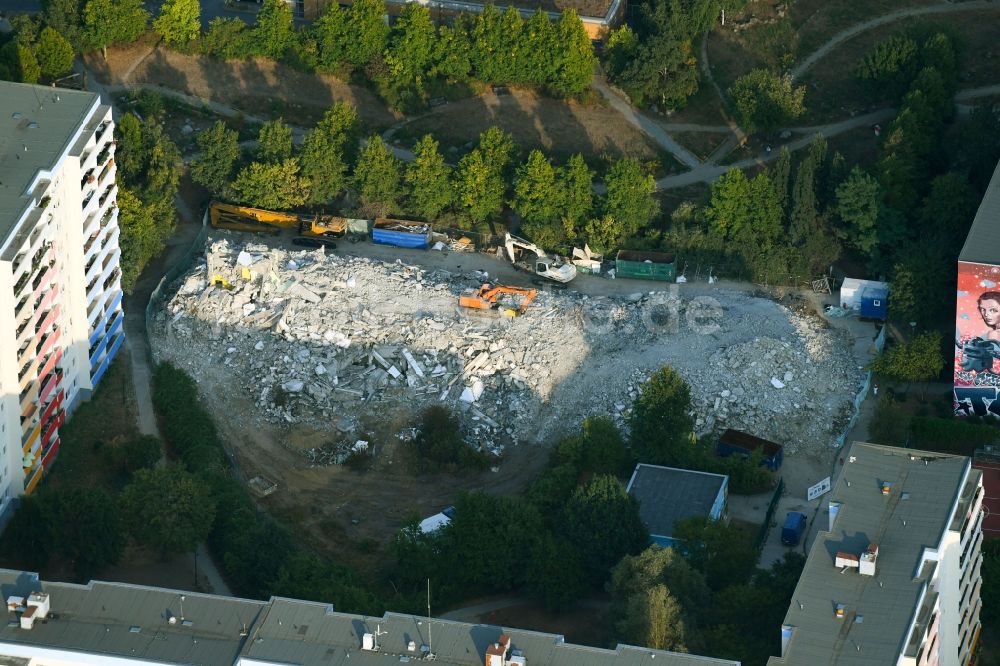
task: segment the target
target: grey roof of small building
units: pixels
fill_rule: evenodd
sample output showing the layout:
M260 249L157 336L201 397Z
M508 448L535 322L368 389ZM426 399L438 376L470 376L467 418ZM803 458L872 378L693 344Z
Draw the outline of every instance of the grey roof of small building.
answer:
M505 633L512 638L512 648L521 651L531 666L637 666L654 658L666 666L738 666L738 662L622 645L613 650L567 644L560 635L458 622L392 613L377 618L335 612L329 604L279 598L264 602L118 583L96 582L84 585L40 581L37 574L0 569L0 589L5 599L12 595L24 597L37 590L50 594L51 614L28 631L19 627L15 613L9 613L8 623L0 628L0 664L20 664L4 654L12 644L36 649L55 648L75 652L191 666L223 666L259 662L308 665L375 666L401 663L401 657L419 660L422 645L432 645L438 663L460 666L482 666L486 647ZM361 650L363 634L379 632L379 653ZM181 622L181 594L184 598ZM416 650L408 649L412 639Z
M627 488L629 494L639 501L640 518L653 536L672 538L675 521L696 516L708 516L720 491L727 480L726 475L645 464L637 464Z
M0 246L31 201L32 192L26 191L39 171L53 169L61 156L71 148L70 143L74 135L99 103L99 96L95 93L0 81Z
M998 163L979 208L976 214L964 245L959 256L959 261L988 264L1000 264L1000 163Z
M896 663L906 646L919 601L933 569L917 570L925 548L938 548L970 467L970 458L855 442L845 457L845 467L829 499L840 505L831 531L821 531L812 546L783 624L794 629L783 657L772 657L768 664L804 666L827 665L875 666ZM843 572L834 566L837 551L861 554L870 543L878 546L875 576L861 576L855 568ZM834 610L839 603L845 605L845 618L837 619ZM890 494L882 495L882 482L891 484Z

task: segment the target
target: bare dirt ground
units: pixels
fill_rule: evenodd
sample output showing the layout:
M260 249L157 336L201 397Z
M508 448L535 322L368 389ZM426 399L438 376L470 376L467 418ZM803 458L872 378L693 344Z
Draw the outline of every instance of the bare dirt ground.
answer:
M283 116L291 124L309 125L315 123L335 100L348 101L356 107L363 122L373 130L384 129L400 119L370 92L362 87L347 84L331 76L304 73L265 59L255 59L244 61L223 61L199 55L186 55L158 46L150 52L149 36L134 44L108 49L108 59L105 64L98 51L88 55L86 63L102 82L109 85L150 83L232 106L257 115ZM125 75L138 58L143 58L126 79Z
M688 149L703 161L707 160L731 135L729 134L702 132L679 132L673 134L674 138Z
M850 26L870 18L905 8L941 4L940 0L867 0L863 3L858 3L854 0L798 0L791 4L790 16L799 34L798 54L802 56L807 55L817 48L833 34Z
M444 151L456 154L488 127L496 125L511 133L518 144L526 150L537 148L561 160L577 152L588 158L631 156L643 160L656 159L660 154L655 144L614 110L595 103L586 105L572 100L565 101L544 97L534 92L511 88L509 94L498 95L488 92L480 96L447 104L396 129L392 137L408 148L425 134L430 133L440 142Z

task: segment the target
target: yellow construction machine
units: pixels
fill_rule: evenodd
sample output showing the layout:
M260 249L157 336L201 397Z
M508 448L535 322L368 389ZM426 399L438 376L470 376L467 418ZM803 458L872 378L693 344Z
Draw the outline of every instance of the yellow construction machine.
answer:
M532 301L537 295L537 290L532 288L523 288L511 286L484 284L478 289L467 289L459 297L459 306L475 309L496 309L501 307L500 297L506 295L519 297L520 303L516 310L512 308L505 308L504 313L511 317L517 314L523 315Z
M307 237L326 238L339 238L345 236L347 229L347 218L324 215L318 215L312 218L302 217L299 229L300 234Z
M297 230L300 223L300 218L297 214L272 211L218 202L211 202L210 207L210 222L213 227L240 231L277 233L284 228Z

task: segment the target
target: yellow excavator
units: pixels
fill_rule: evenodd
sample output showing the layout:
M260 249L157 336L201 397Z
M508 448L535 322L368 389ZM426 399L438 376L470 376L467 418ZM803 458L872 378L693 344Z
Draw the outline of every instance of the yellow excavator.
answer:
M496 309L500 307L499 299L503 295L512 295L520 298L520 303L517 309L507 308L503 312L509 316L513 316L517 314L523 315L532 301L537 295L537 290L532 288L523 288L511 286L484 284L478 289L467 289L459 297L459 306L475 309Z

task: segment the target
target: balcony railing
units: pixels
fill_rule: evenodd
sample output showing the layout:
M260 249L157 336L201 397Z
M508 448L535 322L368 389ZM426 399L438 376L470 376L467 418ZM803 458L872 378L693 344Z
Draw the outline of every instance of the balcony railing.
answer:
M87 171L82 178L80 184L81 190L88 184L92 184L96 181L94 174L96 167L93 167Z
M106 162L110 153L113 142L109 142L102 150L97 156L97 164L102 165Z
M99 124L95 133L95 142L99 143L101 139L104 135L110 123L106 121Z
M86 209L88 205L95 195L95 191L91 190L84 198L82 204L82 209Z
M105 179L107 175L115 165L115 159L110 159L101 172L98 178L98 185L103 184Z
M100 197L98 201L98 206L103 206L114 188L114 184L110 184L104 191Z

